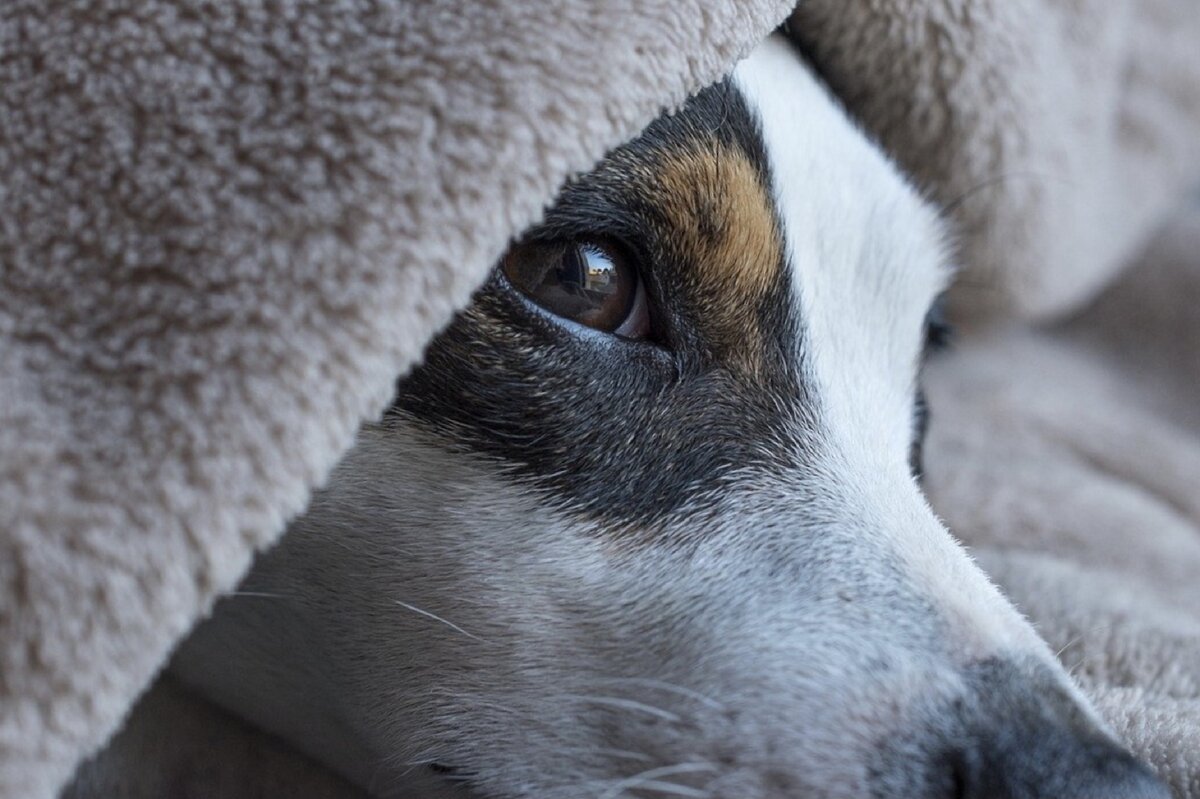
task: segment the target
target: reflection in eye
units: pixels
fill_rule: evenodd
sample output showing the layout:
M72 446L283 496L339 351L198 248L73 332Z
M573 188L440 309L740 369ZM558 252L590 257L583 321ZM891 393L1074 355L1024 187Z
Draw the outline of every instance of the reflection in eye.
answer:
M530 300L553 314L604 332L614 333L630 338L644 337L648 331L648 319L643 288L637 271L623 251L614 244L597 240L565 242L529 242L515 245L502 261L502 272L509 282Z

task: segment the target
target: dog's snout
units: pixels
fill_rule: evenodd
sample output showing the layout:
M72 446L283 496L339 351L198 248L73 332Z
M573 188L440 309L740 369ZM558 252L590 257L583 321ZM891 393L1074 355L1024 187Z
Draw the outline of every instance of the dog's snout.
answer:
M1024 736L999 742L988 736L981 736L966 749L959 751L954 758L954 799L1117 799L1171 799L1171 793L1148 769L1120 747L1108 741L1083 739L1066 729L1053 728L1036 731L1028 730Z
M1032 678L1004 664L989 663L978 670L977 691L972 701L959 703L962 735L951 756L956 799L1170 799L1170 791L1142 764L1101 729L1048 671L1035 668Z

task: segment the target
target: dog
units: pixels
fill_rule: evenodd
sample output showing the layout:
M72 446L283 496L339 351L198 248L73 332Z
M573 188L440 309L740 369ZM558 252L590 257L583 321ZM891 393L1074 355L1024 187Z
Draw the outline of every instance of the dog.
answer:
M1170 795L1114 738L1024 618L1001 595L929 509L918 482L924 415L919 383L921 361L946 335L935 305L953 275L943 221L852 123L789 42L776 33L732 71L565 186L540 223L516 240L472 302L431 345L382 420L364 427L355 446L277 547L260 558L244 585L183 645L172 668L188 684L384 797L806 799L863 797L945 799L1161 799Z

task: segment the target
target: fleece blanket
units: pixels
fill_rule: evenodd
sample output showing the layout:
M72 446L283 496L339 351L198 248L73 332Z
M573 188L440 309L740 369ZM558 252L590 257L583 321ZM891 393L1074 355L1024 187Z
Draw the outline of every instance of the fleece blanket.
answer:
M1129 746L1158 770L1181 799L1200 798L1200 498L1200 221L1200 204L1173 221L1126 276L1083 313L1043 330L1012 328L962 342L953 356L931 364L927 390L936 416L929 433L927 489L935 509L971 548L982 566L1029 617Z
M935 370L949 400L936 447L956 468L930 485L940 509L1068 657L1115 725L1186 797L1197 796L1195 602L1186 585L1196 540L1194 381L1194 305L1178 304L1174 327L1145 307L1137 337L1121 333L1141 296L1182 301L1189 283L1183 266L1137 290L1112 281L1200 173L1200 7L1190 0L889 0L807 0L793 13L788 2L578 0L453 2L266 0L11 0L0 7L0 797L54 797L84 758L104 747L185 632L286 526L432 336L482 280L511 235L528 225L564 179L723 71L790 13L789 27L834 89L958 227L964 270L952 308L967 329L962 350ZM210 795L197 776L205 735L254 750L340 790L334 778L164 684L149 695L112 752L84 769L97 785L166 752L153 724L176 712L195 727L188 769L155 795ZM1052 333L972 332L1021 319L1060 320ZM1062 321L1112 285L1098 306L1069 324ZM1025 466L1005 471L995 446ZM1185 245L1161 262L1187 261Z

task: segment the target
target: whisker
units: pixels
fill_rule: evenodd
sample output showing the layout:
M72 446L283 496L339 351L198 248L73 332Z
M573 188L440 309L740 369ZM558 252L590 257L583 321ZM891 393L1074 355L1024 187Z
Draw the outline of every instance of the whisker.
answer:
M564 698L573 699L579 701L648 714L670 722L679 722L681 717L672 712L634 700L616 697L589 695L566 694Z
M395 604L413 612L441 623L455 631L469 638L482 643L488 644L489 642L471 633L454 623L431 612L399 600L393 600Z
M1071 639L1055 653L1055 659L1060 661L1070 677L1076 680L1078 672L1103 655L1103 652L1093 652L1090 658L1084 652L1075 663L1071 664L1062 663L1061 656L1067 649L1082 641L1110 628L1109 623L1102 623L1081 631Z
M713 795L709 790L693 788L665 781L653 780L639 784L631 789L642 793L646 791L656 793L690 797L697 799L705 799Z
M955 210L965 201L981 191L1015 179L1025 179L1045 183L1056 182L1069 187L1075 186L1073 182L1061 175L1023 170L1013 170L984 179L962 192L957 196L942 205L942 210L947 213Z
M600 747L586 750L587 753L603 755L607 755L619 759L634 760L644 762L651 762L653 758L647 754L626 750L613 748Z
M1068 640L1060 649L1056 651L1054 656L1056 660L1061 659L1062 654L1069 648L1084 639L1084 634L1080 633Z
M715 767L709 762L696 762L649 769L633 776L616 781L606 792L600 795L597 799L616 799L629 790L650 789L663 793L662 786L669 786L676 791L676 795L706 796L711 795L698 789L688 789L683 786L663 781L662 778L678 775L714 771ZM694 794L678 793L685 790L696 790Z
M656 688L689 698L718 710L724 709L724 704L698 692L676 684L653 678L640 678L610 677L608 678L600 678L599 682L617 684L642 685L647 687Z

